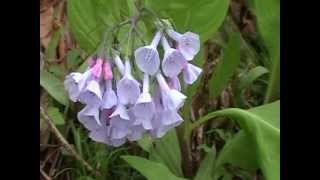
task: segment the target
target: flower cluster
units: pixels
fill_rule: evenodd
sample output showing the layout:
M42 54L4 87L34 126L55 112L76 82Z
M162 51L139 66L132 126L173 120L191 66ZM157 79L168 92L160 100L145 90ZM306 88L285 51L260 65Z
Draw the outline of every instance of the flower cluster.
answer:
M164 32L157 32L150 45L138 48L134 51L135 63L139 70L143 72L143 77L139 78L133 75L131 64L127 58L122 61L119 55L115 54L110 58L92 57L87 70L83 73L73 72L68 75L64 83L70 98L74 102L80 102L86 105L78 114L78 119L90 132L89 137L95 141L108 144L116 147L124 144L127 140L131 141L135 141L141 138L144 133L149 133L152 138L157 138L161 137L170 129L179 125L183 120L178 111L183 105L186 97L181 91L179 75L182 74L181 78L186 85L191 84L197 79L202 70L191 63L190 62L199 51L200 47L199 35L189 32L181 34L171 29ZM163 59L161 64L157 48L160 41L164 51ZM175 48L169 44L168 39L172 45L173 43ZM120 75L116 76L116 72Z

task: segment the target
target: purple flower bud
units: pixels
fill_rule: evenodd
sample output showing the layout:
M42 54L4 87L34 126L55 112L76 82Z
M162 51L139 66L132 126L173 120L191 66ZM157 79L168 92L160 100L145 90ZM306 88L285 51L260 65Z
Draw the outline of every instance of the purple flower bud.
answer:
M164 56L162 63L162 70L164 74L168 77L173 77L178 76L178 75L181 71L186 61L183 55L177 50L170 47L165 37L162 37L161 41L165 51Z
M191 84L195 81L196 81L199 75L201 74L202 70L202 69L192 64L188 63L186 67L183 70L183 74L184 82L187 84Z
M168 35L173 39L178 42L178 48L185 58L188 61L193 59L195 55L199 52L200 48L200 40L199 35L191 32L187 32L183 34L181 34L171 29L167 31Z
M99 109L93 106L89 106L87 105L78 113L77 117L80 122L89 130L91 131L97 129L102 125L99 119Z
M162 104L165 110L176 110L183 106L183 104L186 98L186 96L180 92L174 89L170 89L168 85L163 77L159 72L156 77L161 91L161 96Z
M103 95L102 104L101 108L103 109L107 109L111 108L116 105L117 105L117 97L115 93L112 88L112 81L110 80L106 80L105 85L105 90Z
M154 75L158 70L160 65L159 53L158 55L157 46L158 44L162 35L161 32L157 32L155 36L152 41L151 45L146 46L138 48L139 49L135 50L135 60L138 67L141 71L150 75Z
M128 60L126 60L125 65L125 73L122 79L118 82L117 87L117 93L119 100L119 102L125 105L130 104L135 104L140 94L140 90L139 86L140 86L139 82L135 80L131 74L131 69L130 64Z

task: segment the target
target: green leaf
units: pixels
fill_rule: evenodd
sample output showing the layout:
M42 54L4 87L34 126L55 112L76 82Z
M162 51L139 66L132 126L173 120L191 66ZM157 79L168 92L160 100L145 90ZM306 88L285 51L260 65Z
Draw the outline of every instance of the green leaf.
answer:
M137 141L138 145L144 150L145 150L145 151L150 153L152 146L152 142L151 138L147 135L144 135L141 139Z
M56 100L60 103L66 106L67 106L69 102L67 96L63 83L53 75L52 74L44 70L40 72L40 85Z
M250 70L247 74L243 75L239 81L239 84L238 89L241 90L246 88L250 85L256 80L263 75L267 74L270 71L264 67L260 66L258 66Z
M198 170L195 178L193 179L196 180L207 180L212 179L212 175L214 172L213 173L213 168L215 161L216 151L211 149L207 152L206 156L202 161Z
M72 69L78 67L81 62L83 61L80 55L81 55L81 51L78 49L74 49L70 51L67 54L67 65L69 69Z
M258 29L267 47L269 55L268 60L269 58L270 62L268 62L270 71L271 72L266 95L265 99L265 103L273 101L279 98L280 90L280 49L280 0L267 0L269 1L254 0L254 5L256 13L257 19Z
M236 134L231 140L229 140L220 152L215 165L215 169L219 168L225 164L228 163L245 169L254 171L254 170L258 169L256 150L251 138L242 130Z
M248 110L248 111L237 108L232 108L216 111L208 114L192 125L192 129L205 122L210 119L217 117L227 117L239 123L240 127L246 135L246 139L250 139L251 143L254 147L256 154L257 163L262 170L263 174L267 180L275 180L280 179L280 114L280 101L276 101L276 102L265 105ZM238 158L236 162L241 162Z
M176 176L183 177L183 175L181 167L181 161L182 163L181 157L181 153L179 143L175 129L171 129L173 130L168 131L166 135L163 137L155 141L155 147L152 147L150 151L150 160L157 161L155 162L160 162L167 166L171 172L175 174Z
M185 178L179 178L172 174L166 166L160 163L147 160L147 159L136 156L121 156L122 160L123 159L128 163L134 168L137 170L144 176L149 180L164 180L162 179L169 180L182 180Z
M55 60L56 50L57 47L61 36L63 32L63 28L59 28L61 29L56 30L53 34L51 39L45 52L45 57L46 61L51 61Z
M218 63L216 69L214 69L214 72L211 79L210 80L210 86L209 84L210 90L210 96L214 98L218 96L222 90L226 87L229 82L230 79L234 73L240 61L240 37L239 33L235 33L230 36L230 38L228 44L225 50L222 58Z
M147 7L159 13L162 18L171 18L174 22L175 25L180 32L191 31L200 34L200 38L202 43L211 38L221 25L227 13L229 5L230 0L199 0L195 1L191 0L174 0L176 1L168 0L147 0L146 3Z
M48 107L47 112L48 112L48 116L52 119L55 125L64 125L65 123L63 116L59 110L58 108L54 107Z

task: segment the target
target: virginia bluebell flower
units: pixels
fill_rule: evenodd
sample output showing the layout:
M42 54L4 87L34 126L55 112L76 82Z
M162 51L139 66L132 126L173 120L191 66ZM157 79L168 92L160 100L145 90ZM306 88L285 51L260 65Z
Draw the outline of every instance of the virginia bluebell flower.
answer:
M181 34L171 29L167 30L168 35L178 43L178 48L185 58L185 59L189 61L193 59L195 55L199 52L200 48L200 40L199 35L196 34L191 32L187 32L183 34Z
M138 67L141 71L150 75L154 75L158 70L160 65L159 53L158 55L157 47L162 35L161 32L157 32L150 45L138 48L139 49L135 50L135 61Z

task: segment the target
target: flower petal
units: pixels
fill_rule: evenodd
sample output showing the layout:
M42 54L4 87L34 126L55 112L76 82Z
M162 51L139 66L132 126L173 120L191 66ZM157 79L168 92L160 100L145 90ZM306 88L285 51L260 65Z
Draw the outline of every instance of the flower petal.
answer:
M150 75L154 75L158 70L160 65L160 61L159 56L157 49L156 49L151 46L143 46L145 47L141 47L136 50L135 51L135 61L138 67L141 71Z
M165 52L163 61L162 62L162 69L164 74L168 77L173 77L178 76L182 69L186 60L180 52L174 49L170 48Z
M116 108L114 112L110 115L110 119L111 118L118 116L123 119L128 120L130 119L128 113L127 109L126 108L123 104L119 103Z
M81 110L78 114L77 117L78 119L87 129L92 131L93 130L100 128L101 124L100 120L99 119L99 109L95 107L89 106L87 106Z
M125 105L130 104L135 104L138 98L139 98L140 92L139 84L135 79L125 76L118 82L117 87L117 93L119 100L119 102Z
M202 70L202 69L192 64L188 63L187 67L183 70L184 83L185 82L187 84L191 84L195 82L200 74L201 74Z
M85 91L81 92L79 97L80 101L80 102L93 106L100 106L100 105L102 101L102 95L101 88L99 84L96 80L92 80L88 82L87 87L83 90Z

